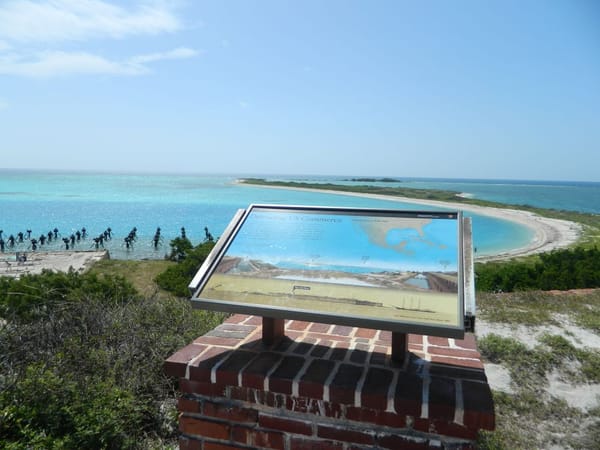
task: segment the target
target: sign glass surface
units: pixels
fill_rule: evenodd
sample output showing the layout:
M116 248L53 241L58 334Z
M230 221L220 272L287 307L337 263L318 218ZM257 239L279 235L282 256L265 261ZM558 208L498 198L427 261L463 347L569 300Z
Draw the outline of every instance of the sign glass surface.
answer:
M435 212L266 206L256 205L249 208L239 223L226 239L210 267L204 267L201 282L194 298L208 306L212 303L227 306L226 310L264 315L270 311L275 312L274 316L324 321L329 316L332 323L344 323L359 326L364 320L383 329L416 331L421 327L431 334L431 328L463 330L461 215L455 212Z

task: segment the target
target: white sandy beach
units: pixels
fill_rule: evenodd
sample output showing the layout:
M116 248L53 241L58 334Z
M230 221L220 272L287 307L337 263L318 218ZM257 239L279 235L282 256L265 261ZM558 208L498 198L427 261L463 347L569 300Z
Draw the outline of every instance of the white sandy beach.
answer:
M62 272L68 272L70 268L78 272L83 272L90 268L96 261L108 258L108 251L67 251L45 252L25 252L27 259L21 262L17 261L15 257L15 252L0 254L0 276L18 277L25 274L39 274L45 269Z
M534 233L534 238L525 246L495 255L476 255L475 260L480 262L504 260L516 257L546 252L556 249L570 246L578 240L582 231L581 225L574 222L543 217L533 213L523 210L487 207L460 203L446 202L431 200L425 200L365 193L355 193L320 189L296 188L273 186L260 186L278 189L294 189L363 197L383 200L454 209L458 211L468 211L478 214L518 223L531 229Z

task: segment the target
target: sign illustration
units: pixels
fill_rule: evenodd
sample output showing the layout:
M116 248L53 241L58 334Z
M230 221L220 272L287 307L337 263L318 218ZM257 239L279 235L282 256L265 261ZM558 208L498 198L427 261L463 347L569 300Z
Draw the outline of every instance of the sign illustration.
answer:
M456 212L430 212L337 208L299 207L268 205L256 205L248 208L239 219L234 220L192 283L195 292L192 298L197 307L285 318L293 318L401 331L459 337L463 333L462 216Z

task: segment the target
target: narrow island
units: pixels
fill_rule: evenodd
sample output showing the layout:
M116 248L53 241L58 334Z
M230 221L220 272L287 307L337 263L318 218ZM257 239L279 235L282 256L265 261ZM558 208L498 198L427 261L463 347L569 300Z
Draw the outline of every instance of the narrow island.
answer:
M476 255L476 262L498 261L541 253L571 246L580 241L586 225L590 225L597 229L600 228L600 218L589 214L549 210L522 205L510 205L470 198L459 192L440 190L418 189L388 186L358 185L349 186L330 183L310 183L291 181L273 181L257 178L238 179L238 183L257 185L270 188L312 190L346 195L350 195L436 207L468 211L478 214L514 222L530 228L534 233L534 237L526 246L512 249L497 255Z

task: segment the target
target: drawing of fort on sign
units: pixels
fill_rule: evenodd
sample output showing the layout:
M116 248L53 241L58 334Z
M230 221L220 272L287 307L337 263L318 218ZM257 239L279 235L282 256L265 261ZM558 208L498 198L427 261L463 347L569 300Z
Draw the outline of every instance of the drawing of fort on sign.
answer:
M249 213L197 297L292 310L314 311L331 315L343 315L420 324L459 327L463 320L459 301L460 221L457 213L369 214L340 211L256 209Z

